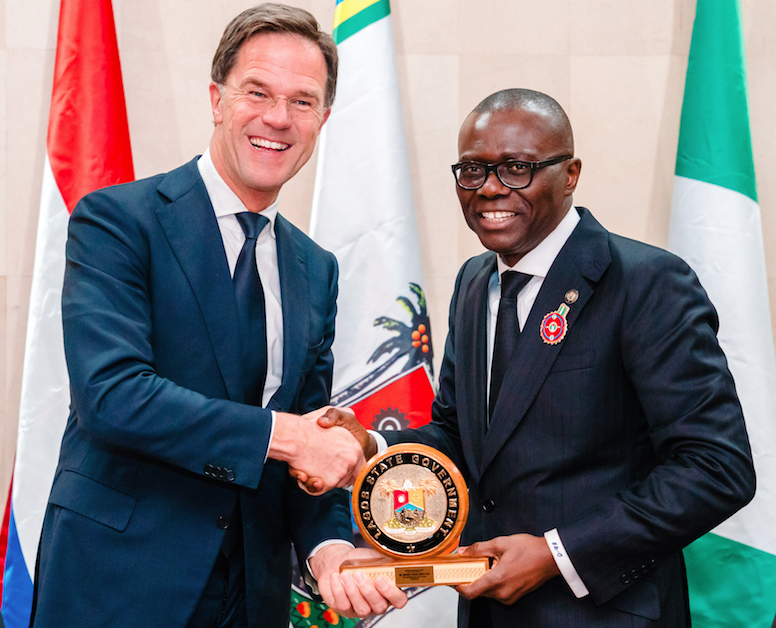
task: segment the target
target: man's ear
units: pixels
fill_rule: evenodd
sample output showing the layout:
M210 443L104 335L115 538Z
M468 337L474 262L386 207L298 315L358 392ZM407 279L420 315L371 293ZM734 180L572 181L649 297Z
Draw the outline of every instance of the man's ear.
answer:
M222 88L223 87L212 81L209 86L209 92L211 103L211 109L213 116L214 123L217 125L223 121L223 117L221 111L221 102L223 97Z
M328 107L325 112L320 126L319 128L319 132L328 119L331 113L331 107Z
M565 196L571 196L576 189L581 171L582 163L579 158L574 158L566 162L566 175Z

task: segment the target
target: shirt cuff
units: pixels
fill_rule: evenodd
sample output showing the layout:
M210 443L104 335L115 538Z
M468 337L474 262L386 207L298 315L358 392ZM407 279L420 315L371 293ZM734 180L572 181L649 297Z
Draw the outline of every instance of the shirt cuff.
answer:
M582 598L590 594L573 565L562 543L557 529L552 529L544 534L545 539L552 553L554 559L563 577L576 597Z
M383 436L378 432L371 430L366 430L370 435L374 437L376 443L377 449L377 453L380 453L385 450L388 446L387 442Z
M314 595L320 595L316 579L313 575L309 562L312 557L325 546L335 544L343 544L347 545L351 548L355 547L353 543L343 539L330 539L320 543L313 548L305 561L306 571L303 575L303 578L306 584Z
M274 435L274 431L276 423L276 412L273 410L271 410L271 427L268 444L267 449L265 453L264 463L266 464L268 458L269 450L272 439Z

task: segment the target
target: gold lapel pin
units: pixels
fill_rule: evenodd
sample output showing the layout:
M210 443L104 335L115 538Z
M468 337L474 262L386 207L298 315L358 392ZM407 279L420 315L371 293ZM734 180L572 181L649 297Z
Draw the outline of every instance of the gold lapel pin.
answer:
M575 303L579 296L579 292L575 289L570 289L565 295L565 299L566 303L571 304Z

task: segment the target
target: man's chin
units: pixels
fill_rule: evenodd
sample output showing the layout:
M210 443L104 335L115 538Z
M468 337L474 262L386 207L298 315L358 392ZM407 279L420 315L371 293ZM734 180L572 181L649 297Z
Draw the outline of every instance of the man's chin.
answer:
M478 233L479 240L485 248L498 254L504 259L515 256L522 257L520 253L521 249L519 245L521 238L513 234L505 234L495 237L494 234L486 234Z

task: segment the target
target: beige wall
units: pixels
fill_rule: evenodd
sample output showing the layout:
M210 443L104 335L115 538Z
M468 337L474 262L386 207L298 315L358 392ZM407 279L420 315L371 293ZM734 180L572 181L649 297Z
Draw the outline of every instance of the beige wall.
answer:
M613 0L392 0L396 46L426 281L438 355L442 348L447 304L459 264L482 248L461 220L449 167L456 159L456 133L462 118L486 95L503 87L525 86L550 93L567 109L575 129L577 150L585 165L575 201L590 208L608 229L658 245L666 244L671 190L687 56L696 0L653 0L648 3ZM54 57L59 0L0 0L0 271L0 506L4 503L14 455L26 323ZM173 168L205 149L211 130L207 89L210 60L223 28L232 16L253 3L249 0L114 0L136 174L140 177ZM776 166L776 118L771 114L776 95L776 5L770 0L743 0L753 138L773 310L776 314L776 179L770 176ZM308 227L315 157L284 190L284 213L303 229ZM333 23L334 0L298 0L297 4L311 10L326 27Z

